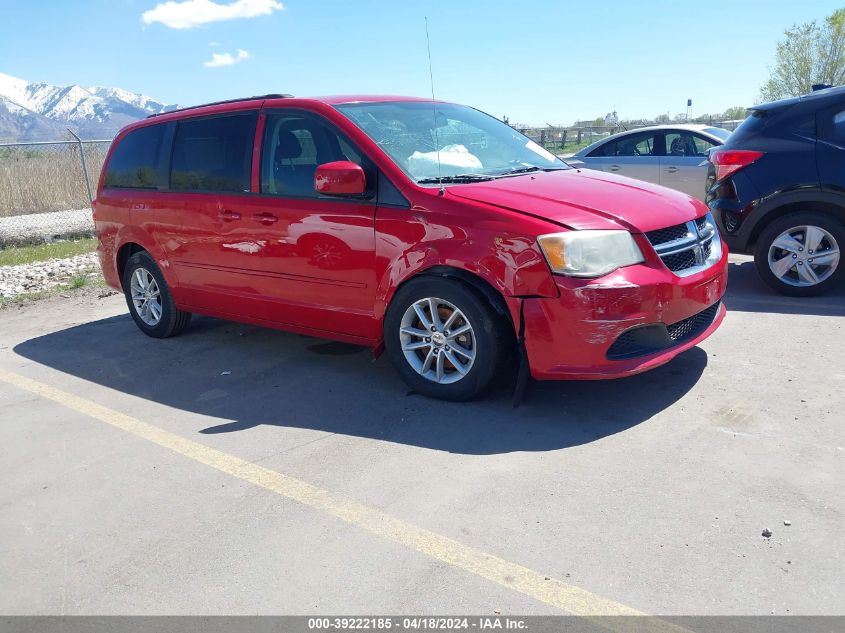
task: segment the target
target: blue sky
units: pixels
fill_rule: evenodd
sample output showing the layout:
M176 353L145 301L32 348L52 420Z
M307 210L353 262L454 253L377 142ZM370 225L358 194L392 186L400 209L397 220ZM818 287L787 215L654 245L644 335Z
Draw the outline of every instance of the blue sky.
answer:
M299 95L366 93L429 95L424 16L429 18L436 97L473 105L494 115L529 124L564 123L601 116L615 107L623 118L683 112L687 98L693 99L693 113L720 112L732 105L751 105L773 61L775 46L784 29L797 22L823 18L845 3L832 1L749 0L738 2L616 2L514 1L365 0L188 0L170 0L1 0L0 72L47 83L116 86L182 105L269 92L287 92Z

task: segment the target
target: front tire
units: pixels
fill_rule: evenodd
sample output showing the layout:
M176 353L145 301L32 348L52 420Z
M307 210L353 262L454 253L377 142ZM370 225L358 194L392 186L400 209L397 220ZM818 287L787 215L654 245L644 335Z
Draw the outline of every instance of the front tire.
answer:
M845 247L845 225L832 216L815 212L798 212L789 214L775 221L763 230L755 248L755 264L761 278L776 291L787 296L806 297L818 295L828 291L842 281L844 266L841 257L841 249Z
M384 339L387 352L400 375L413 390L428 397L454 401L470 400L483 392L488 386L513 345L513 334L507 320L493 309L482 295L461 283L450 279L421 277L407 283L397 292L388 309L384 325Z
M177 309L163 275L154 260L147 252L142 251L134 254L128 260L124 270L123 283L124 292L129 311L138 328L147 335L156 338L166 338L180 333L189 326L192 314Z

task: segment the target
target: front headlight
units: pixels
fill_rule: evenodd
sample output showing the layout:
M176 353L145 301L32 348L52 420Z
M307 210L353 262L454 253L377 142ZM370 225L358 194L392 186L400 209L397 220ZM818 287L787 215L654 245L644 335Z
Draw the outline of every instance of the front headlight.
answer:
M576 230L539 236L538 241L547 261L553 272L578 277L597 277L608 273L621 267L643 262L644 258L638 246L629 232L624 230Z

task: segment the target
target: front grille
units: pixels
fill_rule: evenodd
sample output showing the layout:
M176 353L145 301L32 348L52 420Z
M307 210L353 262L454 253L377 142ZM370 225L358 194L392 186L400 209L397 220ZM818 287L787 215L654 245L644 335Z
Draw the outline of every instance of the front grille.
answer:
M689 222L651 231L646 233L647 238L667 268L679 276L687 276L708 268L721 258L721 244L712 214L708 214Z
M608 358L623 358L629 356L631 351L637 347L638 338L637 329L624 331L614 342L609 349L607 353Z
M680 224L678 225L652 231L646 233L647 237L652 245L657 246L665 243L684 238L688 235L688 228L686 224Z
M714 320L719 309L720 303L717 303L692 316L666 327L670 338L674 341L679 342L694 337L706 329Z
M717 302L713 305L692 316L670 325L666 325L662 323L635 327L620 334L605 354L609 360L622 360L655 353L683 343L699 335L711 325L717 316L721 302Z
M691 250L686 250L681 252L668 255L661 257L664 263L671 271L683 271L696 265L696 258L695 253Z

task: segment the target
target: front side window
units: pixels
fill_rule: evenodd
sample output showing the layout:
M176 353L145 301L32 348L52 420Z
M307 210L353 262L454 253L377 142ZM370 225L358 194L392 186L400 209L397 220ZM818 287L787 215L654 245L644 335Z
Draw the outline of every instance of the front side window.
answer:
M119 188L136 188L155 189L160 185L160 167L163 157L162 152L166 126L159 124L142 127L129 132L116 146L108 163L104 183L106 187Z
M692 140L695 151L695 156L702 157L706 157L709 149L717 145L715 142L698 135L692 135Z
M240 193L250 191L250 181L252 148L257 117L255 113L247 113L180 121L177 127L172 150L170 188L177 191L216 192L227 192Z
M315 173L318 165L338 161L351 161L363 167L367 173L371 170L359 151L325 122L313 116L294 112L278 112L269 114L265 123L261 165L261 193L299 197L318 197L314 184ZM372 174L368 173L368 186L374 186Z
M699 155L693 135L687 132L667 132L665 135L666 151L666 155L670 157L695 157Z
M565 163L540 146L501 121L472 108L448 103L414 102L378 102L374 103L353 103L340 105L336 108L373 140L399 168L415 181L422 184L435 184L440 178L481 177L496 177L533 170L550 169L569 169Z

